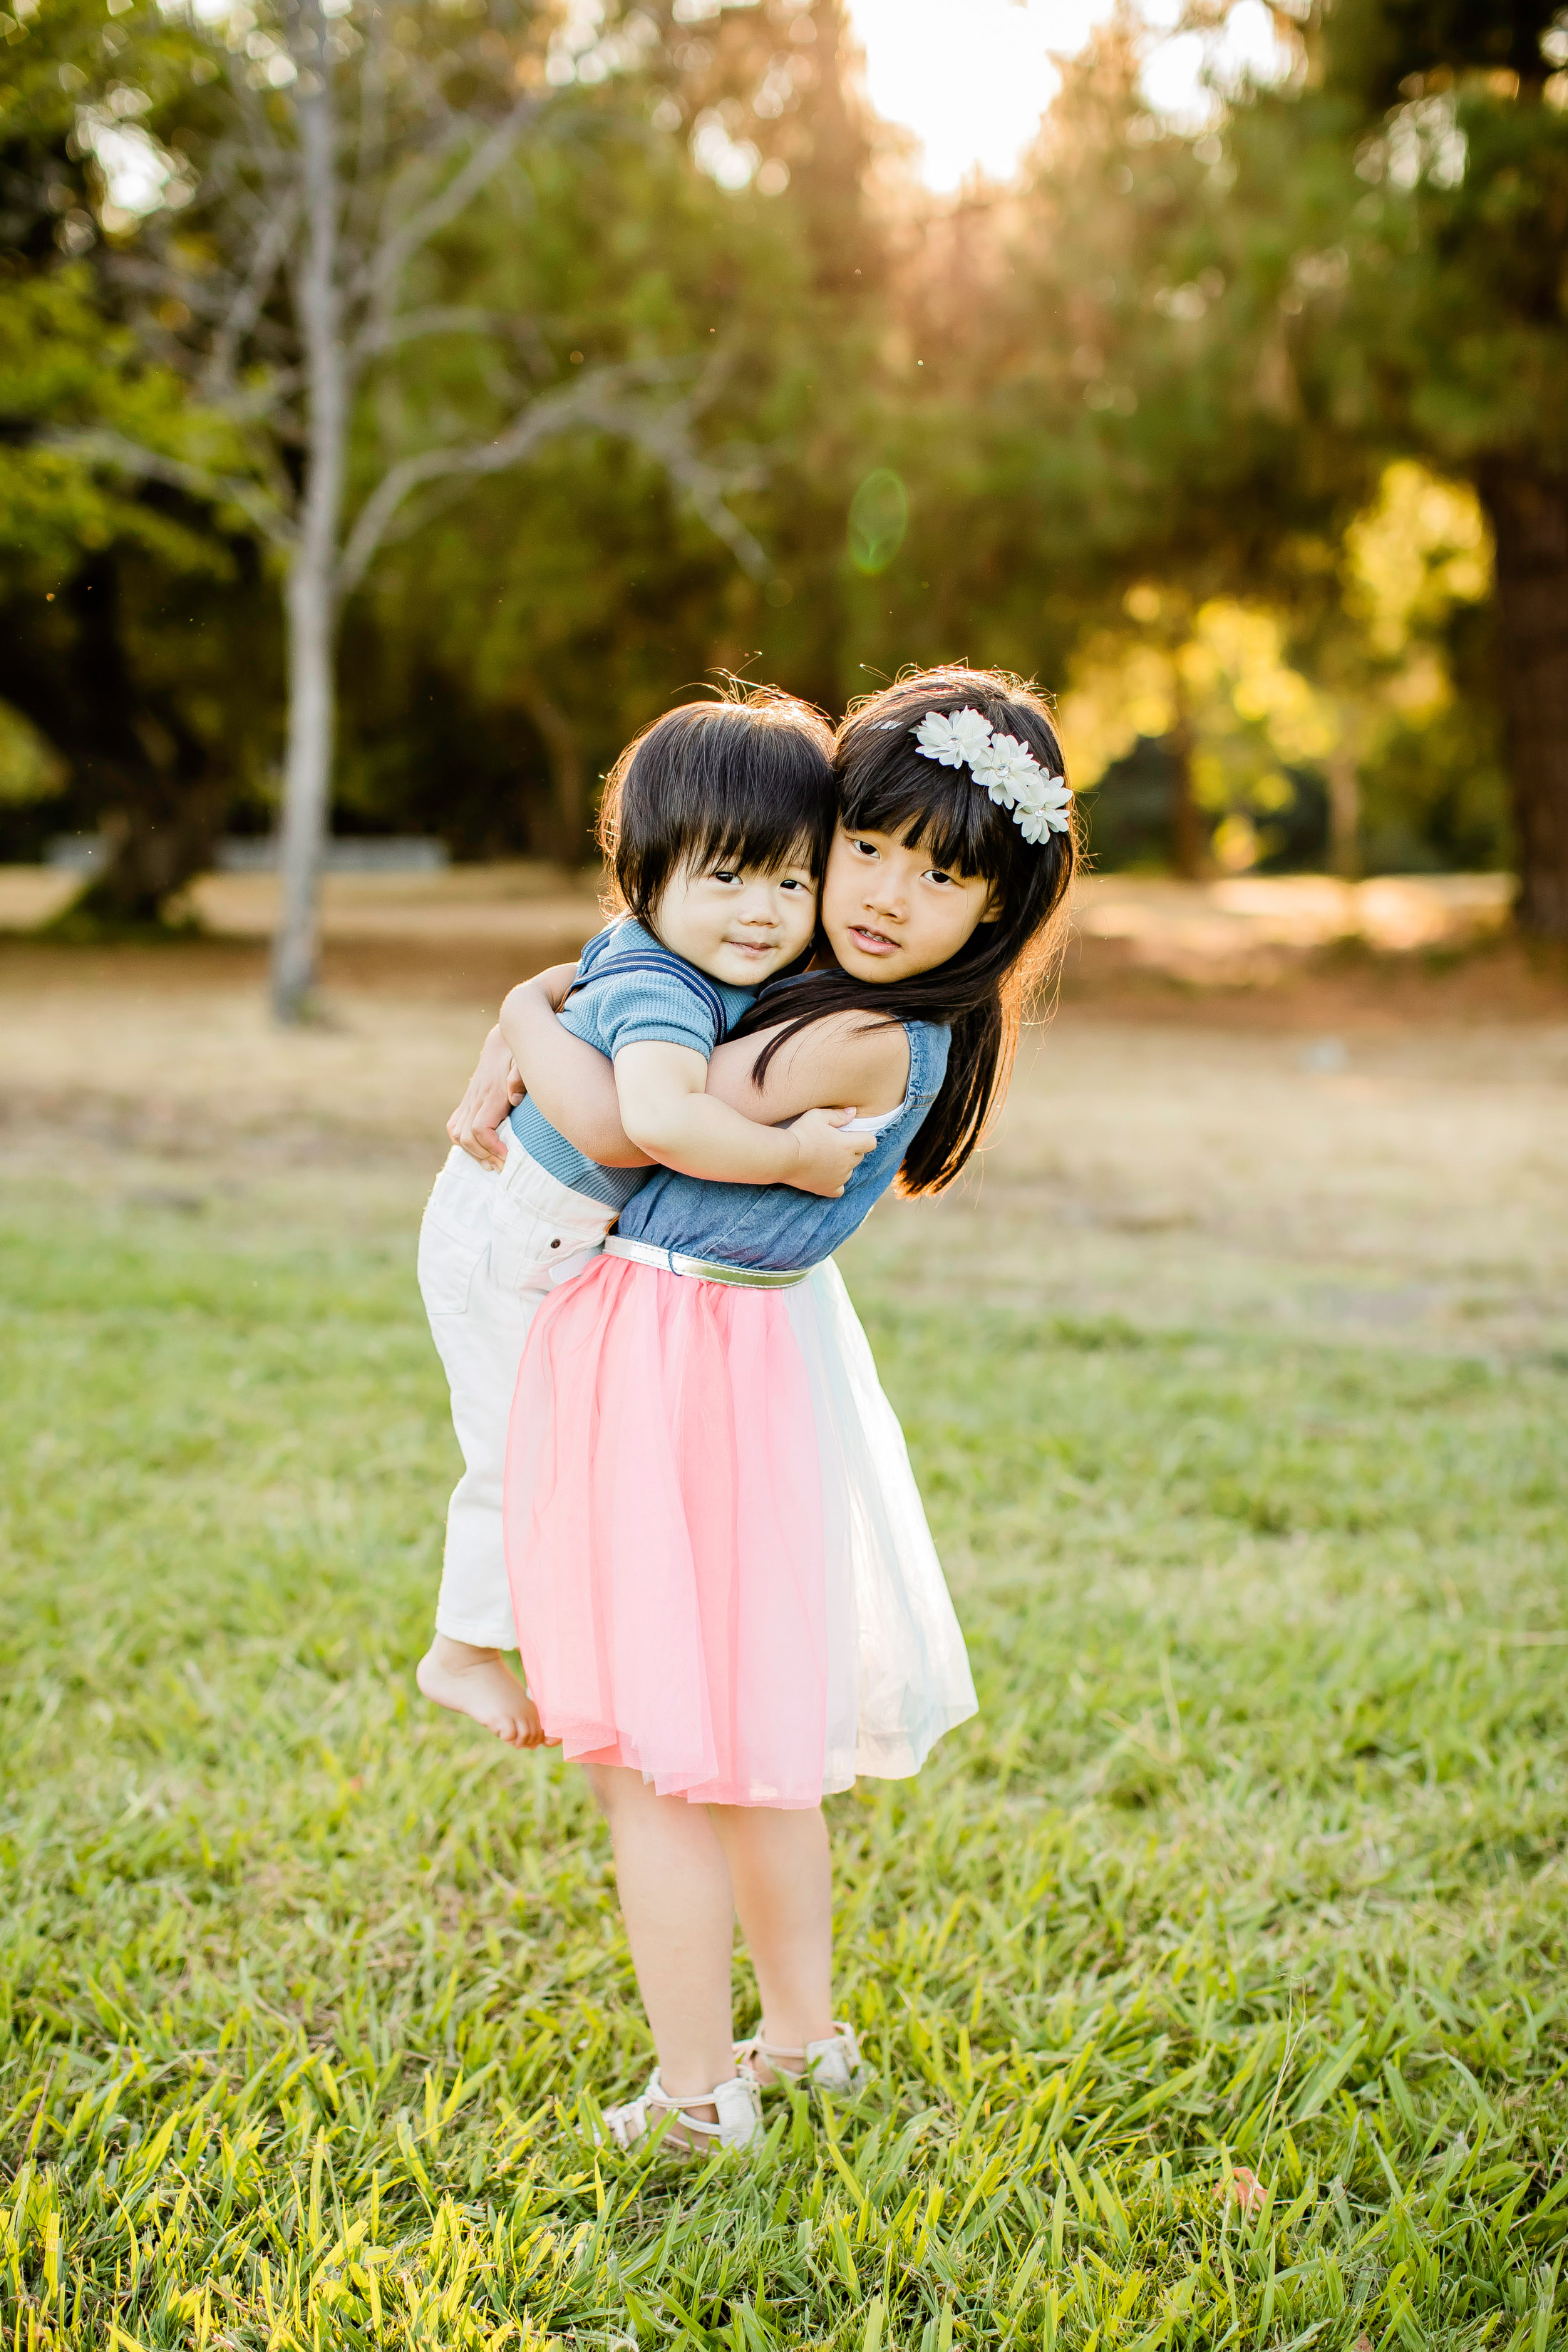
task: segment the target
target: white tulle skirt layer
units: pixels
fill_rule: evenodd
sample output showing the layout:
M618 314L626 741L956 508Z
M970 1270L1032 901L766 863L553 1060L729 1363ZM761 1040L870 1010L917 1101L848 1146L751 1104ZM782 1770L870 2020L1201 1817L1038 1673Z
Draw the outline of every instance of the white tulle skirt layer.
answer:
M519 1379L509 1442L506 1505L508 1561L523 1663L546 1730L571 1757L637 1769L658 1790L697 1801L801 1807L849 1786L858 1773L894 1779L914 1773L938 1738L976 1710L967 1658L898 1425L842 1280L831 1263L788 1289L759 1290L699 1280L608 1256L555 1293L536 1319Z

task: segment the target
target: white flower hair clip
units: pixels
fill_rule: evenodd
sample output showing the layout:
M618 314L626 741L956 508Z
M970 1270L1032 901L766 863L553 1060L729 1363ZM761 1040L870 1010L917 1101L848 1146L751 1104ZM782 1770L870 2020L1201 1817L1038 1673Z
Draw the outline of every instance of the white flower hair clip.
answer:
M994 730L980 711L967 707L952 713L928 712L913 731L920 754L947 767L968 767L973 779L995 804L1009 811L1026 840L1034 845L1042 845L1053 832L1068 832L1070 792L1062 775L1048 775L1025 742Z

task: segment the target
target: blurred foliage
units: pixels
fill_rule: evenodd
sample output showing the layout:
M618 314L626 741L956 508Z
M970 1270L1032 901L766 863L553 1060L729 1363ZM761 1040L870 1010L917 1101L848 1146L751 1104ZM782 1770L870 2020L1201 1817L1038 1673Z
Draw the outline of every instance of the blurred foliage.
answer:
M0 704L0 806L28 806L58 797L65 784L67 773L64 761L43 735L10 706Z
M137 486L47 444L51 429L121 434L175 462L227 469L238 453L233 429L190 399L184 380L136 335L105 274L103 223L113 212L99 147L118 139L132 161L141 152L135 106L119 113L131 36L100 0L53 0L0 22L5 39L0 91L0 855L37 856L48 835L121 824L127 804L144 815L147 848L138 876L143 914L155 915L179 869L200 864L233 806L262 787L275 720L277 658L258 606L258 558L245 517L163 486ZM136 74L158 89L175 73L181 35L155 19L145 26L134 52Z
M773 569L749 579L643 454L585 433L434 510L384 555L346 616L337 823L345 829L436 831L460 855L585 855L596 782L631 730L722 667L775 678L835 709L908 661L1006 662L1056 688L1100 862L1417 866L1551 863L1540 814L1560 787L1544 718L1568 656L1568 341L1562 319L1568 221L1568 43L1551 11L1351 0L1297 16L1297 68L1276 87L1234 89L1197 130L1148 110L1138 25L1121 15L1072 62L1018 182L939 203L914 183L903 135L875 120L862 98L838 0L650 0L637 8L542 0L525 10L530 54L563 106L529 159L526 202L479 205L442 246L429 299L514 320L541 383L637 350L700 361L702 425ZM262 557L237 512L95 471L41 445L40 422L96 425L212 467L234 462L181 376L181 325L137 274L153 235L195 236L181 173L205 100L176 15L119 0L24 0L0 25L0 694L49 740L68 779L54 800L0 800L0 855L34 854L46 828L94 823L135 759L210 827L267 824L279 736L278 649ZM460 432L485 431L498 394L482 348L429 337L363 398L364 447L388 430L388 398ZM1564 557L1545 632L1520 603L1561 511Z

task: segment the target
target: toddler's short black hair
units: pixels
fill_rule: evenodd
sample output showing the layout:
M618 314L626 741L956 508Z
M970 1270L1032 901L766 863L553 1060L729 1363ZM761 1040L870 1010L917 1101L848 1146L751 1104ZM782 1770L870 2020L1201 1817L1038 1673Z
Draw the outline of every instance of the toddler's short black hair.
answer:
M793 696L756 687L720 699L681 705L653 722L622 752L608 778L598 821L598 835L621 905L645 925L668 882L684 867L710 870L727 862L773 872L798 859L819 877L837 816L832 731L821 712Z

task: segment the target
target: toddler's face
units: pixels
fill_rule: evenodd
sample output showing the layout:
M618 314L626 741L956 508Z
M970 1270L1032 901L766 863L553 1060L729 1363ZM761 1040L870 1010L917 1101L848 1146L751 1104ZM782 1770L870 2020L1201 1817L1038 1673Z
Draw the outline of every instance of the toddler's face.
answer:
M817 884L810 865L802 860L768 874L748 866L703 870L683 868L667 884L653 910L654 929L666 946L713 978L736 986L757 987L802 954L813 937L816 920Z
M956 954L981 923L994 917L992 885L983 877L967 877L935 865L923 844L906 845L896 834L841 826L830 848L823 884L822 927L838 965L858 979L886 984L932 971Z

